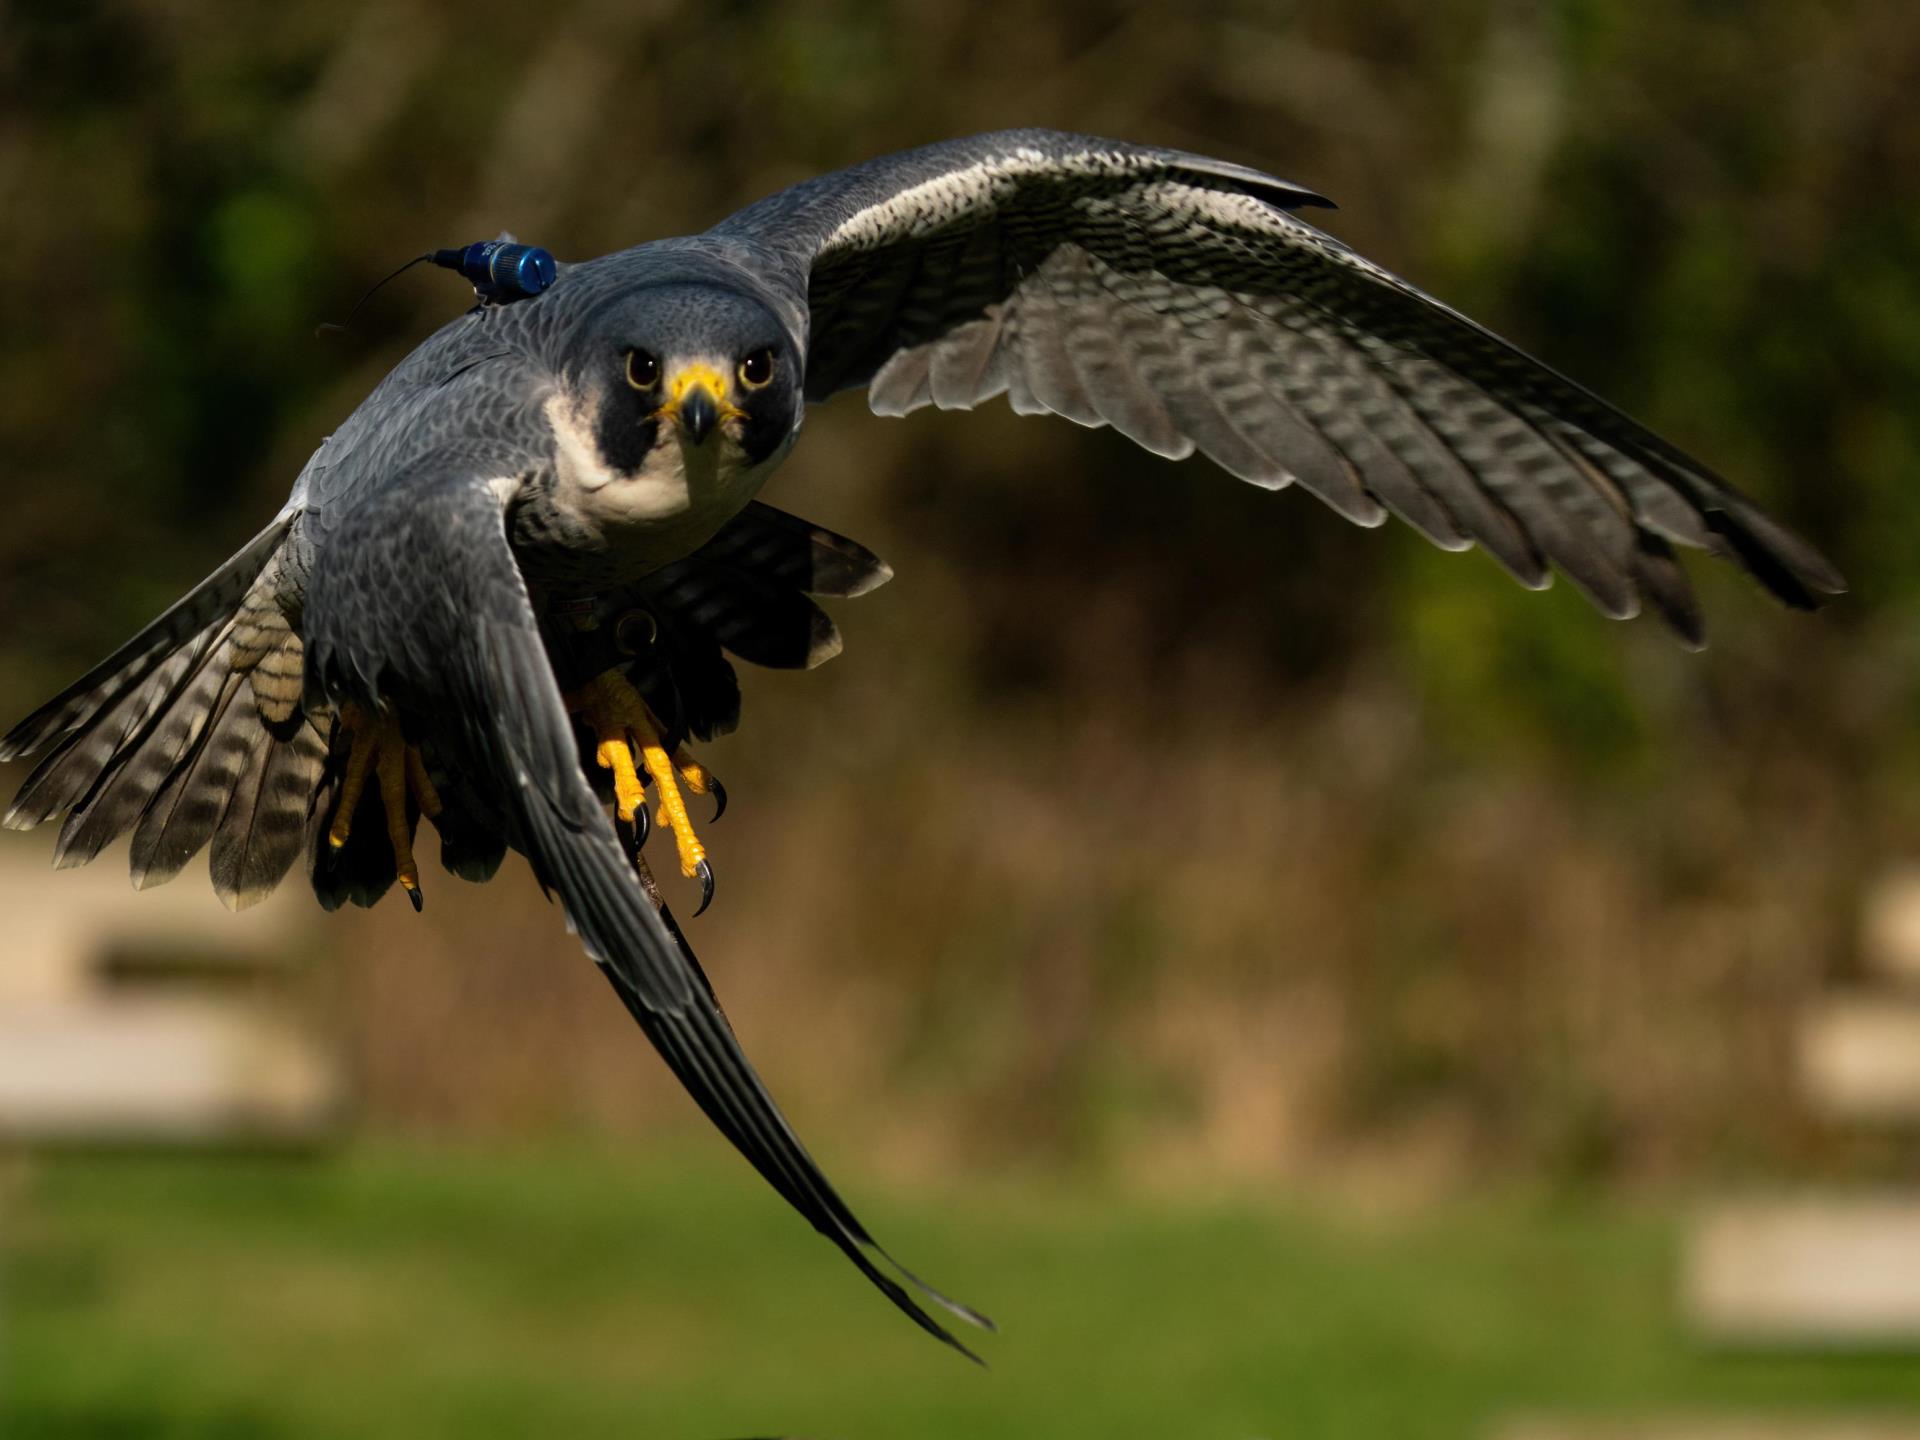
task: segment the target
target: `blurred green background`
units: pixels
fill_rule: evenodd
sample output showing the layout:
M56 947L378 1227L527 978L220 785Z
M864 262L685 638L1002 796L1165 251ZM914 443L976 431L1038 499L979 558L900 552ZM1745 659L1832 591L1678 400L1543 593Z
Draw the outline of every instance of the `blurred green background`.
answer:
M751 1054L854 1205L908 1262L1004 1321L982 1376L907 1328L703 1129L516 863L482 892L429 869L423 918L395 903L298 932L356 1090L354 1142L304 1159L0 1155L0 1424L8 1435L606 1434L1470 1436L1517 1412L1860 1406L1920 1395L1911 1359L1718 1355L1685 1335L1672 1301L1675 1227L1716 1186L1913 1176L1912 1137L1839 1129L1807 1113L1788 1062L1795 1017L1857 971L1862 898L1920 830L1920 14L1908 0L1231 3L505 4L11 0L0 8L0 210L8 221L0 377L0 710L19 715L192 585L274 511L305 456L398 357L464 304L450 276L416 271L369 302L350 335L312 335L404 257L508 229L569 259L703 227L777 185L907 144L1029 122L1173 145L1251 163L1336 197L1327 228L1615 400L1767 503L1837 559L1855 593L1809 620L1700 565L1713 648L1690 657L1648 623L1608 624L1565 587L1529 596L1479 554L1455 557L1083 430L988 412L877 421L853 395L822 409L766 498L865 540L898 571L878 596L838 607L848 653L815 675L745 674L746 724L708 752L735 799L712 843L720 899L692 932ZM5 859L41 861L39 836L7 837Z

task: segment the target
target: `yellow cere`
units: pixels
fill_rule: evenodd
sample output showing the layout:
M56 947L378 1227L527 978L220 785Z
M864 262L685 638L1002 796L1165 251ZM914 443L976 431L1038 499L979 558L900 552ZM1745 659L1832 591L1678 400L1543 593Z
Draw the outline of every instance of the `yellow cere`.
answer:
M721 370L706 362L692 362L679 369L673 376L668 387L669 399L660 412L671 416L677 412L689 391L696 387L706 390L715 403L722 421L742 417L745 412L730 400L730 384Z

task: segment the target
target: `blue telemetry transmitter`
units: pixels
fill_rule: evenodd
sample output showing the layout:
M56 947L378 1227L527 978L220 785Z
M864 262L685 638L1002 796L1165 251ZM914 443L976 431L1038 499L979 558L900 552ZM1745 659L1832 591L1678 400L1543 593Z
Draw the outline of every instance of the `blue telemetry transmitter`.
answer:
M456 271L472 283L480 300L490 303L503 304L536 296L548 288L557 277L557 262L548 250L505 240L475 242L463 247L435 250L428 257L435 266Z

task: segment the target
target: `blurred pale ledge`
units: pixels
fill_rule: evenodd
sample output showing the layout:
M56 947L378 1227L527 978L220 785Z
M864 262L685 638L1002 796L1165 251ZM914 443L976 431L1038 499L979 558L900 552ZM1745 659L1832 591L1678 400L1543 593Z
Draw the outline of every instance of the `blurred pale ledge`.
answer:
M1713 1341L1829 1347L1843 1345L1906 1347L1920 1342L1920 1195L1728 1203L1703 1216L1688 1241L1682 1291L1688 1318L1705 1338Z
M1905 1418L1889 1416L1821 1417L1816 1415L1803 1418L1724 1418L1666 1416L1637 1421L1586 1422L1544 1419L1517 1419L1499 1426L1494 1432L1495 1440L1920 1440L1920 1415Z
M1913 863L1883 876L1867 896L1862 922L1862 953L1869 967L1882 977L1920 987L1920 863Z
M1801 1021L1797 1042L1800 1085L1806 1099L1816 1110L1837 1120L1886 1123L1920 1123L1920 997L1889 991L1846 995L1817 1004Z
M287 985L291 959L306 949L309 920L297 885L237 916L215 900L203 874L191 870L172 884L142 893L133 891L118 855L87 868L56 873L48 869L46 836L0 837L0 912L8 919L0 950L0 1138L27 1141L206 1143L315 1140L337 1125L344 1101L343 1067L313 1025L304 1024Z

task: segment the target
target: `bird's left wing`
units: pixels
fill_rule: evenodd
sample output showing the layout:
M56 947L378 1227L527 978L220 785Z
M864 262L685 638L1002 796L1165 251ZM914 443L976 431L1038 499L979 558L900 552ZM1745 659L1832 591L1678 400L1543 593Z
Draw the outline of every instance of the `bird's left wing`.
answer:
M1112 426L1150 450L1175 459L1200 450L1234 475L1272 489L1296 482L1354 522L1376 526L1392 511L1449 550L1481 544L1525 585L1543 587L1557 565L1607 614L1630 616L1647 600L1688 641L1700 639L1700 617L1670 544L1713 550L1738 562L1787 603L1808 607L1845 587L1826 560L1707 469L1592 394L1298 218L1298 208L1327 203L1310 191L1241 166L1176 151L1028 129L985 135L885 157L784 190L724 221L714 233L749 243L780 262L810 311L806 393L814 399L864 385L877 413L971 408L1003 392L1015 410Z
M430 717L436 742L455 746L466 770L497 785L521 844L546 883L558 893L573 927L648 1037L708 1117L787 1201L839 1247L893 1302L929 1332L971 1355L909 1292L908 1286L958 1317L986 1326L985 1318L930 1289L884 1254L816 1166L752 1068L677 927L650 903L580 767L578 743L506 536L502 496L507 489L470 464L434 457L389 481L332 522L309 581L305 615L310 672L335 700L381 701L415 717Z

